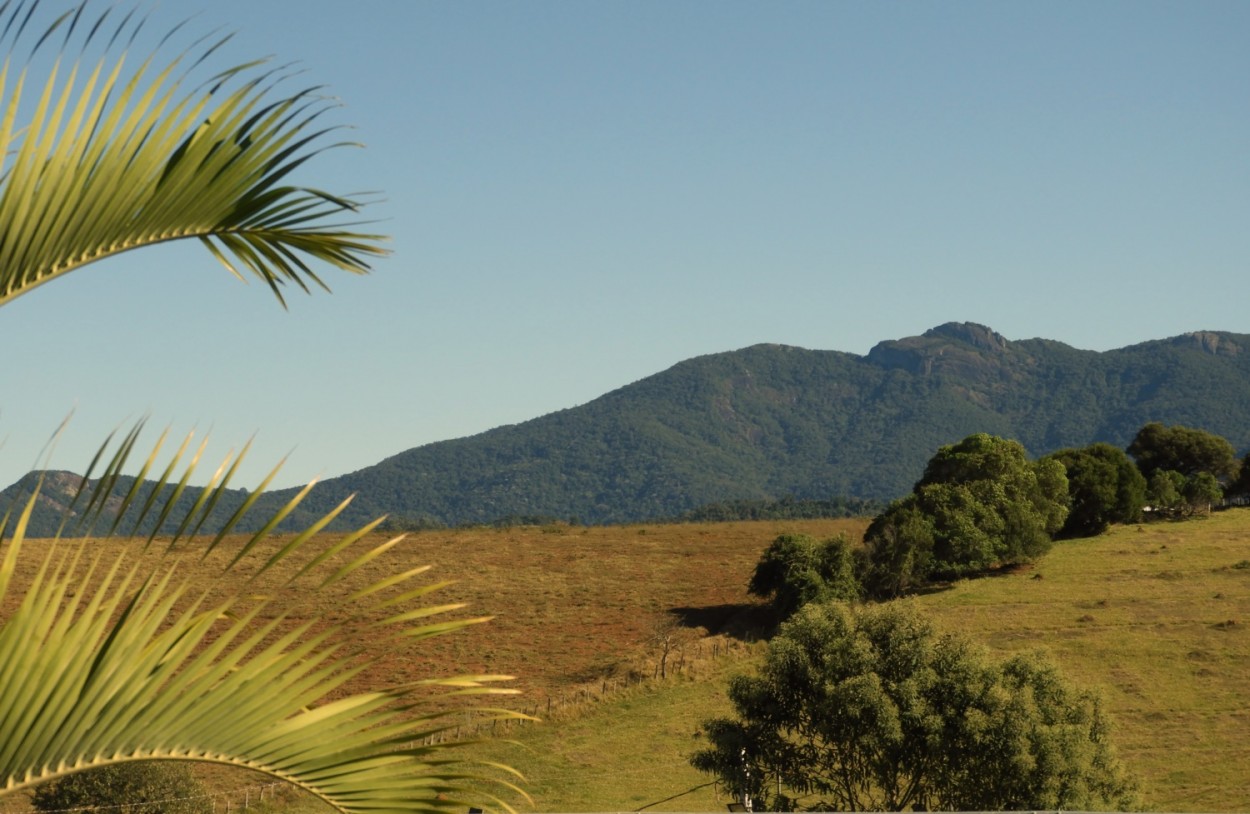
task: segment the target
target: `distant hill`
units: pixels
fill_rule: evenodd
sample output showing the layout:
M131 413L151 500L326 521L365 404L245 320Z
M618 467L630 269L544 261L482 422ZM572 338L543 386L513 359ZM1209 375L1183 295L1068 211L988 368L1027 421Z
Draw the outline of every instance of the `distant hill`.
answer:
M412 448L365 469L319 483L292 520L302 523L354 492L359 494L345 518L353 523L387 513L408 524L489 522L502 517L545 517L604 523L676 517L712 503L843 497L885 501L908 491L937 447L981 431L1020 440L1033 455L1100 440L1124 447L1148 420L1197 427L1225 436L1241 452L1250 447L1250 335L1204 331L1105 352L1085 351L1048 339L1010 341L981 324L947 323L918 336L880 342L866 356L767 344L691 359L580 406L469 437ZM222 516L243 497L241 491L218 506ZM290 490L268 496L273 502L291 496Z

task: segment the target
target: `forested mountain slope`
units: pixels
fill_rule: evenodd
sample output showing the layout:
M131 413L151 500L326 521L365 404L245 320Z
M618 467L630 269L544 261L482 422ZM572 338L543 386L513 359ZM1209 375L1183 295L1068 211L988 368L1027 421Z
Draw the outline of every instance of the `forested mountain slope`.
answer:
M983 326L951 323L916 337L880 343L865 356L767 344L691 359L578 407L466 438L418 447L319 486L326 502L354 490L369 511L431 517L443 522L484 521L508 515L573 516L587 522L625 521L675 515L696 505L736 498L852 496L885 499L907 492L936 448L979 430L1017 439L1034 455L1103 440L1123 447L1148 420L1200 427L1227 437L1240 451L1250 446L1250 335L1198 333L1101 353L1040 339L1010 342Z
M1227 437L1240 452L1250 446L1250 335L1203 331L1106 352L1085 351L1045 339L1009 341L984 326L950 322L915 337L880 342L866 356L767 344L691 359L577 407L476 435L406 450L375 465L319 484L308 499L302 520L356 491L350 520L386 513L408 522L424 519L449 524L487 522L503 517L557 517L599 523L671 517L703 504L736 499L853 497L887 499L907 492L936 448L978 431L1018 439L1035 456L1063 447L1105 441L1123 447L1148 420L1199 427Z

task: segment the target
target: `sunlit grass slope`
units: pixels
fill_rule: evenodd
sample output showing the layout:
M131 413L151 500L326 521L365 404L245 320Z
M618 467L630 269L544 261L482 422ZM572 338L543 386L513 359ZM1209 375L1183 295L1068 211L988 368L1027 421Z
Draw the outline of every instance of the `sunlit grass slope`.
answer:
M394 680L478 670L516 674L519 694L504 701L545 720L494 734L518 741L473 747L476 754L514 765L526 774L534 811L722 810L726 799L685 763L689 754L702 746L699 721L728 712L723 690L729 674L751 668L763 645L753 639L762 618L744 589L760 553L781 532L805 532L821 538L843 530L858 540L866 520L448 530L414 533L397 546L394 557L369 568L432 566L431 579L455 581L435 595L436 601L468 602L466 613L495 616L489 624L408 646L368 642L371 628L360 620L361 645L383 651L382 669ZM1100 538L1062 543L1037 564L999 576L963 581L917 599L943 629L958 630L1002 652L1038 646L1049 651L1074 681L1100 688L1115 722L1120 755L1142 781L1146 807L1158 811L1250 811L1250 590L1250 510L1231 510L1203 520L1118 528ZM667 681L654 678L666 640L670 645ZM351 616L356 610L345 603L330 613Z
M1233 510L1204 520L1118 528L1103 537L1060 544L1035 566L989 578L962 581L918 599L943 629L960 631L1000 652L1037 647L1049 651L1074 681L1100 689L1117 726L1115 738L1124 760L1141 780L1147 809L1159 811L1245 811L1250 804L1250 728L1250 510ZM714 670L622 695L516 733L524 749L489 748L490 755L509 758L529 775L537 811L676 810L724 810L725 794L695 787L708 780L684 766L686 756L701 746L697 723L710 715L725 714L724 685L728 673L749 668L758 648L744 647ZM749 560L760 552L735 551L724 556Z
M923 600L944 627L956 629L1003 651L1037 646L1049 650L1074 680L1100 688L1119 727L1115 738L1127 763L1142 777L1148 808L1161 811L1247 810L1250 805L1250 609L1250 510L1232 510L1198 521L1117 528L1101 538L1061 544L1033 568L997 578L963 582Z

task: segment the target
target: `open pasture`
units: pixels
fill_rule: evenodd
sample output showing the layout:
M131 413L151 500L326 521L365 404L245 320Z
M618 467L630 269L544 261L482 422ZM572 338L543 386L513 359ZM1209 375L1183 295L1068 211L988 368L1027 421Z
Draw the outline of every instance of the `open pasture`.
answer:
M373 674L390 683L463 672L512 673L518 694L496 700L545 720L500 731L519 745L492 743L473 748L476 755L511 763L525 772L536 811L718 810L725 800L684 762L700 745L699 720L725 712L724 683L734 671L751 669L766 619L744 588L760 552L781 532L802 532L822 537L843 531L858 539L866 520L589 527L558 526L430 531L411 534L368 570L432 565L428 581L453 581L430 596L430 602L466 602L464 614L493 616L489 623L412 644L374 637L377 630L346 598L350 584L320 595L281 587L281 573L257 580L258 593L285 591L296 620L315 603L349 626L354 642L380 659ZM961 632L1000 652L1039 647L1049 651L1072 680L1100 690L1117 726L1114 737L1124 760L1142 782L1146 808L1158 811L1239 811L1250 807L1245 781L1250 764L1250 510L1231 510L1204 520L1116 528L1099 538L1061 543L1036 564L987 578L960 581L917 598L942 629ZM216 553L202 563L194 555L184 560L196 584L211 589L221 561ZM668 680L655 678L666 646ZM105 551L115 543L94 541L88 544Z

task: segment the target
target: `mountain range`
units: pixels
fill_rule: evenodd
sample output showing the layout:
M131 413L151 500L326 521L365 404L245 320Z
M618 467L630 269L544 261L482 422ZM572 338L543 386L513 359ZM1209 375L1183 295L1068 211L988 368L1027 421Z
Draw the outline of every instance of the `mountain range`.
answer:
M690 359L582 405L476 435L412 448L364 469L318 483L286 525L306 524L353 492L358 496L341 518L342 524L358 524L386 513L402 524L471 524L507 518L558 518L590 523L630 522L675 517L703 505L738 500L860 498L884 501L908 492L934 450L978 431L1019 440L1033 456L1102 440L1124 448L1143 424L1152 421L1200 428L1226 437L1242 453L1250 446L1250 335L1204 331L1097 353L1047 339L1009 340L983 325L949 322L917 336L880 342L866 355L767 344ZM47 479L31 532L41 533L67 500L61 493L81 480L66 472ZM242 490L225 494L203 528L218 526L247 496ZM291 497L297 490L282 490L260 500L256 514ZM28 489L33 474L0 494L9 499ZM190 489L182 499L188 508L195 495ZM113 491L130 488L123 478Z

